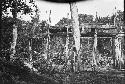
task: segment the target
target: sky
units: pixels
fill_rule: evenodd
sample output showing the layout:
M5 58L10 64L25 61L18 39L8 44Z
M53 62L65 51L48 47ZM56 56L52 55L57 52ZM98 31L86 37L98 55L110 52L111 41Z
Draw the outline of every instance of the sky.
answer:
M115 11L115 6L117 10L122 10L123 12L124 8L124 0L91 0L87 1L83 2L84 1L78 2L76 4L78 9L78 13L81 14L87 14L94 15L95 17L96 13L97 11L97 15L100 16L109 16L107 15L111 16ZM47 20L49 17L49 12L51 9L51 25L54 26L58 21L64 17L68 17L68 18L72 17L70 15L70 8L69 4L56 3L48 2L41 0L35 0L35 3L38 7L40 11L40 18L41 22L43 20ZM29 16L24 15L23 18L25 20L29 20ZM69 12L69 16L68 14Z

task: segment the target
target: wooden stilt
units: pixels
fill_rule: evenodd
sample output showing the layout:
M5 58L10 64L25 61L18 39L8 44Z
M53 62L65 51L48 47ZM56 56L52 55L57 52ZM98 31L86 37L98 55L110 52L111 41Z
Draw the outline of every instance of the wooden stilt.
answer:
M113 36L112 39L112 53L113 63L113 67L115 70L116 66L115 68L116 65L115 54L115 36Z

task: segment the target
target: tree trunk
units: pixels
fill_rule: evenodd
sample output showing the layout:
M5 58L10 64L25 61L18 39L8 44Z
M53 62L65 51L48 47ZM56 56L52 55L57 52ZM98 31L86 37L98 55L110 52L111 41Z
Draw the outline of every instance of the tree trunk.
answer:
M65 62L67 62L69 49L68 48L69 41L68 30L68 26L67 29L67 35L66 40L65 51L66 57L65 58Z
M48 62L51 62L49 61L50 59L49 54L50 44L49 46L50 38L50 34L49 30L51 22L51 16L50 18L51 14L51 9L50 11L48 21L49 25L48 23L47 30L47 39L46 48L46 52L45 52L47 59Z
M30 58L29 60L31 63L32 59L32 45L31 47L32 43L32 39L30 39L29 42L29 52Z
M115 6L115 12L114 10L115 14L114 21L114 25L116 28L116 24L117 14L117 10Z
M123 57L124 59L122 52L122 39L123 39L120 35L120 34L116 37L115 42L115 49L116 55L115 53L116 59L116 64L117 68L121 69L123 64L124 64L124 62Z
M76 53L76 54L78 58L78 68L79 70L80 61L81 61L79 53L80 47L80 31L79 27L78 14L78 10L76 4L77 3L70 3L70 4L71 18L73 22L72 21L73 31L73 35L75 43Z
M17 12L17 2L15 0L15 5L13 6L12 13L14 21L12 22L14 22L13 27L13 36L11 46L11 50L10 48L11 52L10 59L14 59L13 58L16 52L16 48L15 50L17 42L17 35L18 37L17 30L17 24L16 26L17 22L16 24Z
M97 48L97 30L95 29L94 39L93 52L93 64L91 64L96 66L97 64L96 60Z
M16 48L15 50L17 42L17 35L18 37L17 31L17 27L14 23L13 28L13 37L11 46L11 50L10 48L11 52L10 59L14 59L13 58L16 52Z
M49 20L48 30L47 28L48 34L48 48L47 52L48 50L47 59L50 60L50 56L49 52L50 46L49 44L50 40L50 31L49 30L51 22L51 9L49 14L49 18L48 22Z
M50 45L49 44L50 40L50 36L49 27L51 26L48 26L48 29L47 34L48 32L47 41L47 47L46 45L47 49L47 58L49 61L50 56L49 58L49 53Z

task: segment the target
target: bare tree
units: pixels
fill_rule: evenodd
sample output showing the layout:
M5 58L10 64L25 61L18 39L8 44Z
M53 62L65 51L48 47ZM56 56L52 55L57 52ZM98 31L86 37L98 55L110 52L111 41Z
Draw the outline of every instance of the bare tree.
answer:
M78 67L79 65L81 60L80 57L79 53L80 47L80 31L79 27L78 14L78 10L76 4L77 3L70 3L70 4L71 18L73 22L72 21L73 31L73 35L75 43L76 53L76 54L78 58Z

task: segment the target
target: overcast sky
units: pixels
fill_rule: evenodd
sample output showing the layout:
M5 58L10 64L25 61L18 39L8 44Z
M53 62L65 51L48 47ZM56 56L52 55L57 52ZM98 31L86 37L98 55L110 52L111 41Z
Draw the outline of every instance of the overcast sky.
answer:
M115 5L118 10L122 10L123 12L124 8L124 0L90 0L88 1L82 2L82 1L77 3L78 11L79 15L80 13L83 14L90 14L95 16L97 10L98 16L105 16L109 15L110 16L114 13ZM70 13L70 9L69 4L63 4L48 2L40 0L36 0L36 3L40 11L40 20L47 20L49 17L48 18L49 14L49 10L51 10L51 25L55 25L62 17L67 17L67 13L71 14ZM28 20L28 17L27 16L24 18ZM45 12L48 11L47 13ZM70 16L69 17L70 19Z

